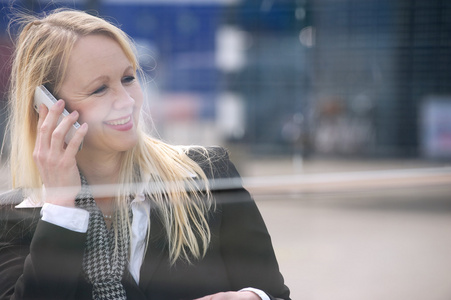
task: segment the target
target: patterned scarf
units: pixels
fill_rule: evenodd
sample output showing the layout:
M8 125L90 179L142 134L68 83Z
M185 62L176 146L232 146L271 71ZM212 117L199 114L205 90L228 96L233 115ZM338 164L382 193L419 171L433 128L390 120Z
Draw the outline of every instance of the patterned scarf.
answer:
M122 277L127 261L129 246L129 235L128 228L122 230L120 216L116 214L116 223L113 219L113 224L111 230L108 230L101 211L97 206L93 198L92 193L84 176L80 174L81 178L82 188L76 199L76 206L88 210L90 214L83 263L84 274L87 281L93 285L92 296L94 300L126 299L126 293L121 281ZM117 231L118 237L117 241L118 245L116 253L114 250L115 243L113 226L118 226Z

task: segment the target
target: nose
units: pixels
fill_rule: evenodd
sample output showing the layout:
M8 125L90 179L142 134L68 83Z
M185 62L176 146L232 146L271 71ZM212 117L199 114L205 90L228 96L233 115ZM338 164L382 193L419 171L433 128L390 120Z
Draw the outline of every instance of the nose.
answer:
M135 101L132 96L122 84L115 89L113 104L114 109L118 110L122 110L126 108L130 107L134 105Z

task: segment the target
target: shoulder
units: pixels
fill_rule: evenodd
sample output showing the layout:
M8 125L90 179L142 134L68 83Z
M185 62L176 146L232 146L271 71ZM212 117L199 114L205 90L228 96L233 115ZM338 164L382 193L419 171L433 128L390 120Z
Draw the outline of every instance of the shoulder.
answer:
M14 189L0 194L0 245L5 242L9 243L16 239L20 240L33 232L39 217L40 207L35 207L24 209L15 207L24 200L24 194L22 189Z
M219 146L211 146L207 147L197 146L188 146L184 148L184 152L185 150L186 155L194 161L200 164L207 163L223 163L229 159L229 155L227 150L223 147Z
M222 178L238 178L239 174L234 165L230 160L228 151L224 147L218 146L204 147L197 146L193 147L187 147L185 151L188 157L194 161L200 166L207 176L209 178L219 179Z
M24 193L22 189L14 189L0 194L0 224L6 222L21 220L25 219L30 218L34 219L39 213L41 209L41 205L35 205L31 202L30 202L29 198L25 199L24 197Z
M23 189L13 189L0 194L0 206L13 206L17 205L23 201L24 199Z

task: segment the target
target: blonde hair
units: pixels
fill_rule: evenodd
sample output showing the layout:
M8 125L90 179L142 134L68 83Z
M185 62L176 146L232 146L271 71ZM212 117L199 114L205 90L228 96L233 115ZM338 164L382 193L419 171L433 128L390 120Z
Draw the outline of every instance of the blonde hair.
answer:
M20 187L30 191L41 188L42 183L38 169L33 160L32 155L36 139L38 116L32 104L35 87L44 83L54 94L58 94L65 75L69 57L75 43L80 37L95 34L108 36L118 43L136 72L140 72L132 41L122 30L103 19L83 12L71 10L57 10L40 19L32 16L21 17L21 32L17 39L14 59L12 69L10 99L10 118L9 127L11 135L11 154L10 159L13 188ZM158 206L165 229L169 248L169 256L172 264L179 258L189 261L193 258L198 259L205 255L210 241L210 232L206 217L212 205L207 178L201 167L187 156L188 147L172 146L151 137L140 128L138 143L134 148L123 153L119 179L120 187L117 192L115 204L121 215L122 224L130 228L128 213L129 197L141 192L151 197ZM196 148L202 155L207 156L207 151L203 148Z

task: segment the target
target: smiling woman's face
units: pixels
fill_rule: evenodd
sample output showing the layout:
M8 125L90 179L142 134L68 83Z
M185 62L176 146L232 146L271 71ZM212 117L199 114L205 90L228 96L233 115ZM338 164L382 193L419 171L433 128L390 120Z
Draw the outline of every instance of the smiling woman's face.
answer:
M83 147L84 151L98 151L108 153L125 151L136 145L138 139L137 128L141 108L143 100L143 94L134 69L117 42L110 38L102 35L90 35L81 38L77 41L70 55L66 76L63 81L59 95L66 103L66 108L71 111L77 110L80 114L79 123L87 123L89 127L88 132L85 138Z

